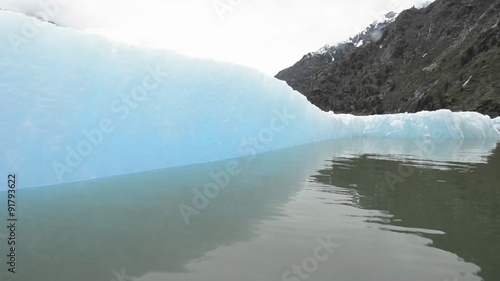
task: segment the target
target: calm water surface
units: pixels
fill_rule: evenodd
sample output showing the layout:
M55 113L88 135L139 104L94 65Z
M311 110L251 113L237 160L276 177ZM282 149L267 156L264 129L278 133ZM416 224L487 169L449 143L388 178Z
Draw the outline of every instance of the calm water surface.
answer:
M88 182L18 190L18 203L17 255L16 274L7 273L7 233L5 227L0 230L0 280L39 281L97 281L288 280L417 281L428 280L445 281L500 280L499 256L500 248L500 151L494 141L451 141L443 142L404 140L367 140L356 139L331 141L241 159L97 180ZM207 185L209 197L199 198ZM0 210L1 221L5 222L5 210ZM217 182L227 187L216 189Z

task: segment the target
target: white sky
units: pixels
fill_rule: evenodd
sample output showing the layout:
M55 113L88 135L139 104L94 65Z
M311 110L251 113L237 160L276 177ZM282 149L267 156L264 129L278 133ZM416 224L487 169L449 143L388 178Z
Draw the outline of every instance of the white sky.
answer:
M305 54L318 49L325 45L343 41L353 36L389 11L400 11L428 1L424 0L353 0L347 1L343 0L0 0L0 8L8 10L34 14L43 10L43 3L51 3L53 14L52 20L60 25L72 27L79 30L101 34L115 40L152 47L170 49L187 55L211 58L250 66L272 75L296 62Z

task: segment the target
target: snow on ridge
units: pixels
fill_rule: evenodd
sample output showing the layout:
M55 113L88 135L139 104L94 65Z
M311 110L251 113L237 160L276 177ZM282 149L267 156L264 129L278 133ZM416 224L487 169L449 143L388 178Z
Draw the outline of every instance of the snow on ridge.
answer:
M428 7L428 6L434 2L434 0L430 1L427 1L419 3L413 6L416 8L419 9L424 9Z
M331 52L331 50L341 45L352 44L356 47L360 47L367 43L372 41L369 38L371 33L377 30L382 29L396 20L400 13L392 11L380 16L381 17L377 19L364 30L348 40L331 44L327 44L316 51L310 53L306 55L309 58L318 55L324 55ZM429 6L434 0L419 3L413 6L418 9L423 9Z
M360 47L369 42L371 42L370 35L375 32L384 28L388 25L395 21L399 13L393 12L389 12L380 18L376 20L371 24L363 31L359 33L355 36L350 38L349 39L338 43L328 44L322 47L316 51L308 53L305 57L310 58L319 55L329 54L333 57L335 54L334 52L337 48L351 44L355 47Z

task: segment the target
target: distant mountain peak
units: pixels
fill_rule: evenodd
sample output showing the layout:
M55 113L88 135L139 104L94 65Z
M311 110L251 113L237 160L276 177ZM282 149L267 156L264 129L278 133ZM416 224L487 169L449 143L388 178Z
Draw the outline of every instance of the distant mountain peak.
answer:
M320 56L329 55L333 62L336 58L335 55L339 50L346 51L346 49L350 49L353 47L360 47L366 43L374 41L379 41L383 35L383 30L397 18L398 13L394 12L390 12L385 14L384 18L375 21L367 27L367 28L356 35L343 42L332 44L328 44L324 46L317 51L308 53L305 57L310 57L318 55Z
M384 20L376 21L357 35L344 42L332 46L328 45L315 52L309 53L293 66L279 72L275 77L287 82L291 87L305 95L314 104L324 110L342 113L365 114L412 112L424 110L449 109L459 111L475 111L495 117L500 115L500 33L499 21L500 7L500 0L437 0L404 11L399 14L389 13L384 16Z

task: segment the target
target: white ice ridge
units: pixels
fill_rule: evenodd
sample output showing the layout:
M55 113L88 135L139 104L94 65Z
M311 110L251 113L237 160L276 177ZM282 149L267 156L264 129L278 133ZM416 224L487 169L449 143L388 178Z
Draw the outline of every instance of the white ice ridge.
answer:
M500 117L498 117L492 120L496 129L499 131L500 131Z
M154 50L112 43L102 38L39 22L19 14L0 11L0 171L18 173L23 187L62 183L240 157L328 139L359 137L402 138L499 138L499 134L489 117L473 112L455 113L446 111L362 117L326 113L309 103L305 97L289 88L285 83L246 67L187 57L163 50Z

